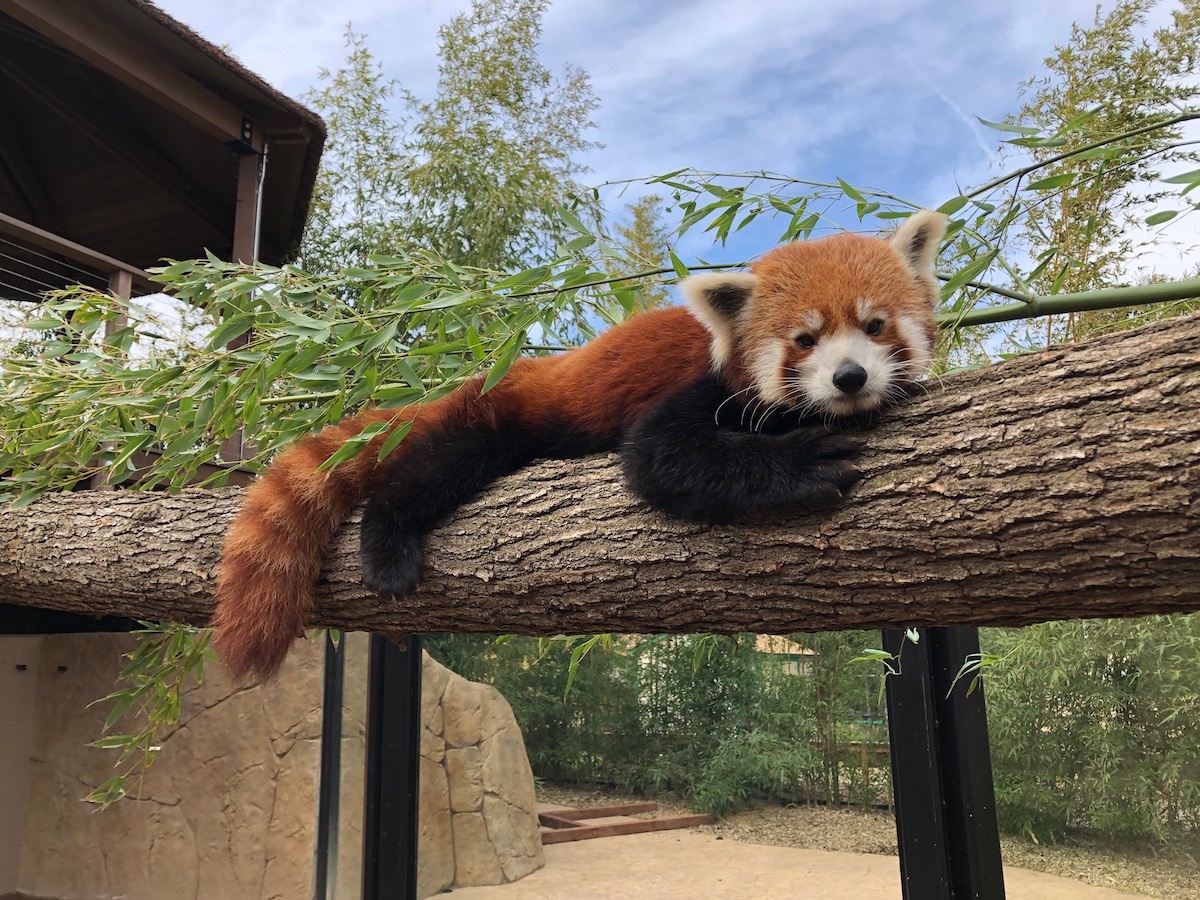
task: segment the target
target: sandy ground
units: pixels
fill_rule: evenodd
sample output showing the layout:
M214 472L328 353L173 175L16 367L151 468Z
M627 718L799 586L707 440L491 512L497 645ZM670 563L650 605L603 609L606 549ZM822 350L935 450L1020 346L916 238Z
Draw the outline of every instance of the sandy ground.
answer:
M614 900L694 900L701 897L719 900L760 900L779 897L812 898L816 900L902 900L897 857L750 844L689 830L592 839L546 847L546 867L513 884L499 886L455 889L452 894L460 900ZM1008 866L1005 873L1005 892L1009 900L1141 900L1135 895Z
M1130 895L1152 897L1161 900L1200 900L1200 848L1175 848L1170 851L1143 846L1110 846L1102 843L1081 841L1045 847L1022 839L1003 838L1002 847L1010 898L1017 896L1013 870L1023 869L1066 878L1078 884L1107 888ZM692 831L741 843L880 856L893 869L897 868L895 825L891 813L817 807L768 807L735 814L715 824ZM582 807L644 799L620 794L545 786L539 793L539 800L548 804ZM690 813L685 805L660 798L660 815ZM1089 895L1078 893L1062 895L1081 898Z

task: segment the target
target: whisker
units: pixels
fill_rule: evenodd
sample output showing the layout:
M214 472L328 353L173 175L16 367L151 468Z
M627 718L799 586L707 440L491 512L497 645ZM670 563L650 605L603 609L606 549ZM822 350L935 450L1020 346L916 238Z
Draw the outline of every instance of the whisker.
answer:
M749 386L732 394L723 400L718 406L714 412L714 424L718 424L719 420L719 415L724 405L734 400L740 395L754 389L753 386Z

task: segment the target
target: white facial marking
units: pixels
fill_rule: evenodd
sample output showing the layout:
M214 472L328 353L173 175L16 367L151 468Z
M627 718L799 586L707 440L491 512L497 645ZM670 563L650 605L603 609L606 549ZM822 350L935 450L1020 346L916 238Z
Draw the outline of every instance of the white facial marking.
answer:
M757 282L755 275L743 272L703 273L686 278L680 284L680 289L688 301L688 309L705 327L712 336L710 351L713 371L719 371L728 365L733 355L736 322L745 313L745 306Z
M718 372L727 366L732 356L733 344L732 336L728 333L711 331L712 341L710 346L711 368L713 372Z
M823 318L819 313L813 310L807 310L800 317L800 322L810 333L817 334L820 330L823 323Z
M788 392L784 380L782 370L787 351L787 345L785 341L778 339L760 349L755 355L749 367L756 387L761 398L769 403L784 402L787 398Z
M855 328L824 336L799 367L793 382L818 411L838 415L847 415L878 408L895 382L900 363L890 358L892 350L890 346L873 341L859 329ZM860 365L867 372L867 379L860 391L854 394L847 394L838 389L833 382L834 374L840 366L847 363Z
M909 378L915 380L928 374L932 366L932 350L925 330L915 317L907 315L899 315L894 324L900 337L909 350L910 359L907 366Z
M856 309L859 323L865 328L869 323L875 320L888 321L889 317L885 310L877 309L874 301L867 297L859 298Z

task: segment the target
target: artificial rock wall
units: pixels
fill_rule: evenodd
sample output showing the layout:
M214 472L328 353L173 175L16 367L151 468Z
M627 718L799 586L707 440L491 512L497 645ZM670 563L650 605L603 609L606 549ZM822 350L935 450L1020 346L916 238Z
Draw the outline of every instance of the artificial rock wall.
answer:
M508 883L544 866L532 776L521 735L508 702L492 687L466 680L426 657L422 673L421 810L419 857L419 895L428 897L446 887Z
M323 647L299 641L278 680L267 686L236 687L217 666L209 665L206 680L184 693L179 725L167 735L138 797L102 811L80 799L111 775L115 754L87 746L100 735L107 704L88 705L109 692L133 639L125 635L46 636L40 648L32 760L18 887L22 896L60 900L228 900L288 900L312 896L321 717ZM464 681L426 657L423 676L420 867L421 896L430 896L447 887L513 881L543 865L530 770L511 709L493 688ZM355 900L359 896L366 659L366 636L347 635L346 699L344 703L339 851L334 874L337 900Z

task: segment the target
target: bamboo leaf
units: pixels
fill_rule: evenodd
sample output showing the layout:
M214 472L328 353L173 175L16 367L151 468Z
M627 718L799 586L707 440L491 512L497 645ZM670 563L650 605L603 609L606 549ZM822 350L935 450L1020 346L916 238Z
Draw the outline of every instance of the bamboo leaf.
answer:
M1193 184L1200 183L1200 169L1191 170L1191 171L1160 179L1162 182L1172 184Z
M1028 191L1038 191L1055 189L1069 185L1075 180L1076 176L1074 173L1065 173L1059 175L1051 176L1028 184L1024 189Z
M573 230L584 235L591 235L590 231L573 213L563 206L559 206L556 211L558 216L563 223Z
M962 209L968 203L968 199L962 196L958 196L950 200L938 207L937 211L946 215L952 215Z
M514 336L510 343L505 349L495 365L488 374L481 390L481 394L485 394L498 384L511 367L522 351L525 341L525 336L523 332Z
M976 116L977 120L982 124L987 127L1000 132L1020 134L1029 136L1041 134L1041 130L1035 127L1015 125L1004 123L993 122Z
M851 199L861 203L867 202L865 197L856 189L842 179L838 178L838 183L844 193Z
M318 472L327 471L358 454L377 436L387 430L390 426L389 422L384 421L372 423L357 434L345 441L342 446L321 464L316 470Z
M411 430L414 424L413 420L402 422L395 426L381 446L378 455L378 460L382 462L401 442Z
M682 279L687 277L691 274L688 268L672 250L668 250L668 254L671 265L678 277Z

